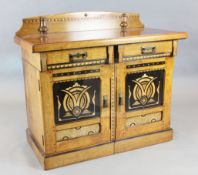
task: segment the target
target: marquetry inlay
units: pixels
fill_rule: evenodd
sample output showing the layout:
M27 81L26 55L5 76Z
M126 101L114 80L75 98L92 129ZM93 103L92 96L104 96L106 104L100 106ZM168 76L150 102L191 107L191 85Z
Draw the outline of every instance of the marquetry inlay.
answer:
M100 128L99 124L96 124L92 125L80 127L73 128L65 130L59 131L56 133L56 140L59 142L67 140L76 138L86 136L95 135L93 134L98 134L100 132Z
M152 71L128 74L127 73L126 80L126 110L129 111L136 109L140 109L158 105L162 105L163 96L163 92L164 70L159 70L155 71Z
M137 127L139 126L148 124L160 121L162 120L162 113L160 112L156 112L158 113L154 113L143 115L138 116L129 118L126 121L126 127L129 128Z
M63 123L68 121L72 121L82 119L100 116L100 110L99 106L100 102L100 79L96 78L98 79L89 79L73 81L70 81L66 83L62 82L58 83L54 83L53 87L54 97L54 101L55 119L56 123Z
M54 77L70 76L75 75L80 75L85 74L96 73L100 72L100 69L95 69L91 70L85 70L81 71L69 72L58 73L51 75Z
M133 68L146 67L160 65L164 65L165 63L165 61L160 61L162 62L158 62L144 63L139 64L127 65L126 68L129 69Z
M59 64L61 63L57 64L49 64L47 67L48 70L53 70L67 68L74 67L85 66L92 65L96 64L94 65L100 64L104 64L106 61L106 59L102 59L102 60L89 61L85 62L73 63L68 63L64 64L66 63Z
M155 58L166 57L171 56L171 53L160 53L162 54L157 54L145 55L131 56L127 56L123 57L123 61L129 61L143 59Z

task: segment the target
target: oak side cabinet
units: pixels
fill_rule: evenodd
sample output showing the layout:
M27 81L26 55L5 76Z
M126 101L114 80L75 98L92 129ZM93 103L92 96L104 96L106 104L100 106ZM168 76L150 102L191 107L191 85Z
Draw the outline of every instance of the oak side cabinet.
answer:
M173 132L170 126L170 117L172 82L174 58L177 52L177 44L179 39L185 39L188 35L184 32L174 32L147 28L146 29L140 20L138 14L134 13L94 12L89 12L85 13L69 13L29 18L24 19L21 29L16 33L15 40L22 48L22 57L24 76L28 123L27 136L28 141L45 170L73 163L147 146L171 140Z

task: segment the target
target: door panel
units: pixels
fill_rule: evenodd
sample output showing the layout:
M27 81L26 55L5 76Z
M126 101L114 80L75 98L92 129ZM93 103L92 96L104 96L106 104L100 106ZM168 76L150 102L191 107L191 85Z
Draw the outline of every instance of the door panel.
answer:
M141 109L162 105L163 97L163 84L164 70L156 70L154 71L148 71L133 73L127 73L126 76L125 84L126 84L125 88L126 96L125 101L126 99L126 110L127 112L136 110Z
M51 81L48 82L47 91L43 90L46 95L48 94L48 104L52 104L51 107L46 108L45 110L48 115L44 117L49 119L48 127L51 126L48 130L48 134L50 135L50 139L48 144L55 144L55 152L59 153L60 152L70 151L83 148L105 143L110 141L110 86L111 72L114 71L113 67L109 65L99 65L97 66L90 66L75 68L54 70L54 71L48 73L47 75ZM51 88L50 93L49 92L49 87Z
M91 78L93 79L75 80L70 80L72 81L54 83L53 86L54 101L55 117L55 123L58 124L63 124L72 121L80 120L90 118L96 117L100 116L100 90L101 92L100 86L101 82L100 78Z
M140 61L129 62L125 63L120 63L116 65L117 79L117 117L116 138L117 140L136 136L164 129L163 114L163 102L164 90L165 68L165 58L161 58L160 60L156 60L152 59L148 60L144 60L144 64L140 64L139 65ZM156 64L158 66L156 69Z

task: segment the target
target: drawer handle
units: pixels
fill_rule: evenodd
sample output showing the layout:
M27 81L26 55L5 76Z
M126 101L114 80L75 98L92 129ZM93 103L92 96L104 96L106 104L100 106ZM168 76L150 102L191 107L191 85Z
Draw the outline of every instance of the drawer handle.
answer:
M103 108L108 108L108 96L104 96L103 99Z
M78 62L85 61L87 57L88 53L87 55L87 52L82 53L70 54L69 55L70 62Z
M144 54L155 54L156 52L156 47L142 47L141 49L141 53Z

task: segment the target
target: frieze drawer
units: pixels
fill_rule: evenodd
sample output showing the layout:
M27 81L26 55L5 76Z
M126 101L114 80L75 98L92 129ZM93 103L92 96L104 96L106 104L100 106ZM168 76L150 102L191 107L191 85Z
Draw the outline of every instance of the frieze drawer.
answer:
M162 57L166 57L171 55L172 53L172 41L165 41L163 42L152 42L146 43L134 44L130 44L122 46L123 48L123 53L122 58L123 56L123 61L137 60L140 59L149 58Z
M70 50L58 51L52 52L48 52L46 53L47 65L47 69L50 70L62 68L66 68L80 66L84 66L98 64L102 64L106 63L107 59L107 51L106 47L99 47L95 48L77 49Z

